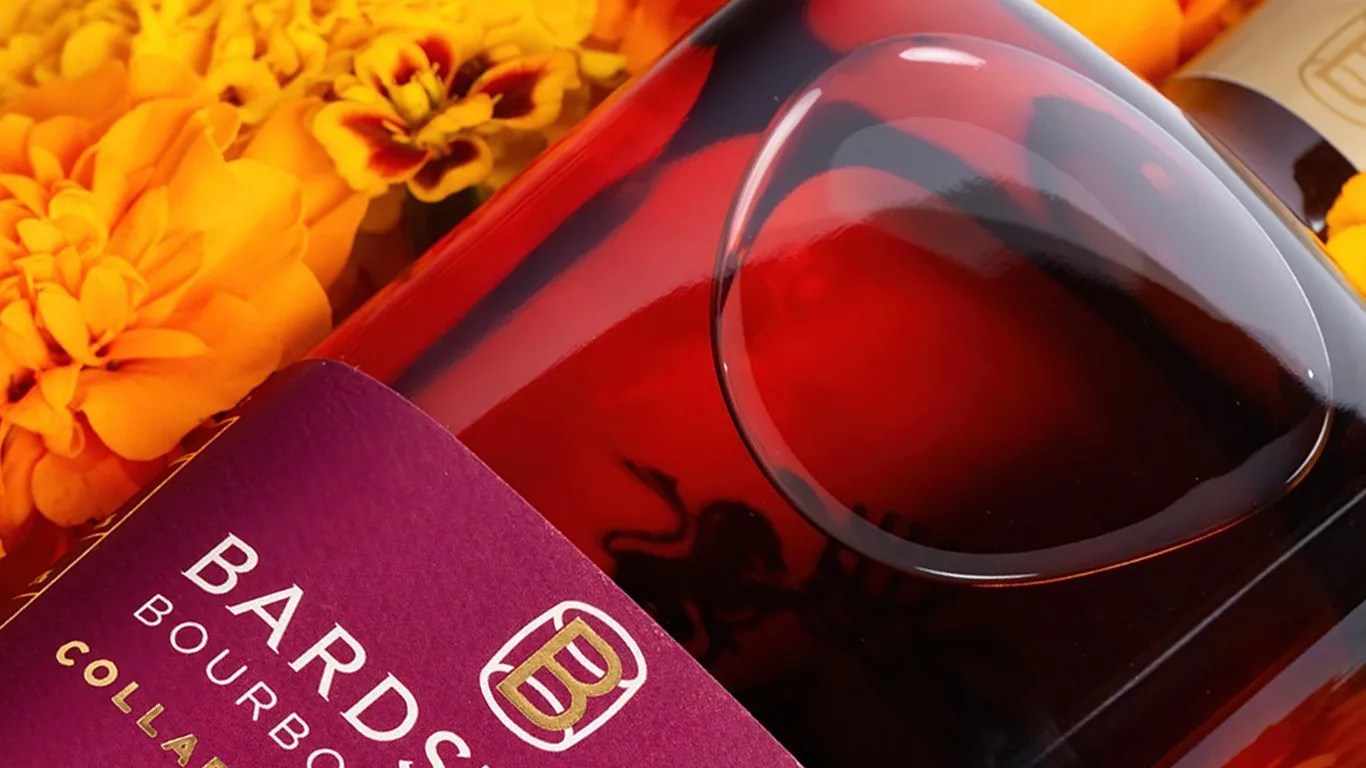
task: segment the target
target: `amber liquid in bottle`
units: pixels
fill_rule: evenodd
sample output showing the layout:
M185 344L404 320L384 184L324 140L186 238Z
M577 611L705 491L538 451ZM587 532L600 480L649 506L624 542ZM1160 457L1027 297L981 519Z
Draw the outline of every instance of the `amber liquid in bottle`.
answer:
M1324 520L1358 519L1366 315L1292 215L1164 99L1032 3L996 0L738 0L454 231L411 275L366 307L323 348L391 381L447 426L600 565L721 680L808 768L1151 767L1341 617L1336 580L1364 570L1334 550L1301 546ZM1259 593L1278 608L1209 618L1267 570Z

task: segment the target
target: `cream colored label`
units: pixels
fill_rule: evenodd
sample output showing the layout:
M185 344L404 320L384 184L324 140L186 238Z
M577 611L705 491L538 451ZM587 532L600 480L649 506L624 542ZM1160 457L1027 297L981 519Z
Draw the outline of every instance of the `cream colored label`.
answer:
M1269 0L1233 31L1223 37L1179 74L1183 78L1202 77L1241 85L1273 99L1311 125L1358 168L1366 168L1366 0Z

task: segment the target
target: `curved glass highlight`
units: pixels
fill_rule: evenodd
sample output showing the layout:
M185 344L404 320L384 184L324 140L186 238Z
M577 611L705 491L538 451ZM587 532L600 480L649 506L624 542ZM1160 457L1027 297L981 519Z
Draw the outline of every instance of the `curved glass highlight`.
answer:
M849 53L793 96L774 119L739 189L725 230L714 300L714 345L722 386L733 417L762 470L794 507L832 538L886 565L938 579L992 585L1038 583L1113 568L1176 548L1234 524L1292 488L1318 457L1329 424L1332 378L1322 332L1303 290L1275 244L1232 192L1179 142L1136 108L1074 70L1008 44L959 35L922 35L881 41Z

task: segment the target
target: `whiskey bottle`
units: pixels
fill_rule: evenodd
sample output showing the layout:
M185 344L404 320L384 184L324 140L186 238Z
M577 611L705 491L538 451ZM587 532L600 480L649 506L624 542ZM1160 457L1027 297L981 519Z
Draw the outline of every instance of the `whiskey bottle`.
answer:
M1281 199L1316 231L1323 233L1325 216L1347 179L1366 166L1366 2L1355 0L1267 0L1244 21L1223 36L1166 84L1165 92L1222 142Z
M317 352L349 361L393 384L454 433L607 572L748 707L807 768L1086 766L1152 767L1341 610L1302 542L1325 519L1360 519L1366 315L1308 232L1258 179L1173 104L1036 5L1022 0L738 0L605 105L360 312ZM1124 696L1135 676L1276 562L1301 576L1276 593L1304 622L1286 630L1272 605L1191 665L1219 663L1220 677L1178 676L1140 703ZM1117 742L1086 716L1111 698L1132 702L1141 738Z

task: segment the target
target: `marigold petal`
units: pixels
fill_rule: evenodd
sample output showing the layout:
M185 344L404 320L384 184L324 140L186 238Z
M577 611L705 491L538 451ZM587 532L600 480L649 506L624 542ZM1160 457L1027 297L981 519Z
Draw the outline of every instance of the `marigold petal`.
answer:
M223 149L234 141L239 123L234 109L222 103L200 108L188 100L161 99L137 106L117 121L98 142L94 161L91 188L102 200L108 200L110 214L119 213L128 203L146 190L169 184L172 177L186 170L186 163L200 163L205 156L215 154L221 157ZM203 147L206 143L214 150L208 153ZM192 159L186 156L198 152Z
M338 173L331 157L311 132L310 127L322 103L320 99L302 99L283 102L260 127L240 156L244 159L256 160L286 172L295 177L304 185L304 221L312 221L349 200L355 192Z
M497 2L478 2L470 4L476 15L488 28L487 38L490 45L510 43L528 50L543 50L547 48L565 48L577 46L593 31L600 4L597 0L501 0ZM610 13L616 9L604 1L604 12Z
M38 388L43 397L54 407L65 409L71 402L75 394L80 367L73 365L69 365L50 369L43 372L38 378Z
M137 360L170 359L184 359L206 354L209 350L208 346L198 337L187 331L169 328L141 328L128 330L122 333L109 344L106 354L111 361L122 362Z
M529 4L533 11L528 18L533 18L554 40L563 45L570 46L580 43L591 33L598 10L599 0L530 0Z
M65 458L51 454L41 457L33 467L31 484L33 504L42 515L56 524L68 527L107 517L134 495L160 464L132 462L119 458L95 439L88 439L84 450L77 457Z
M44 368L49 364L50 356L34 319L32 306L27 300L17 300L5 305L0 311L0 351L11 361L21 367L36 370Z
M80 253L74 248L69 245L60 249L54 256L55 274L47 279L56 284L52 286L42 286L43 289L54 288L74 296L78 294L82 272L84 267L84 261Z
M132 361L115 371L92 369L84 371L76 400L94 432L116 455L133 460L151 460L166 454L189 432L209 417L232 407L276 369L281 359L281 347L272 324L245 300L226 294L218 294L189 316L182 329L202 339L210 349L206 354L183 360Z
M50 198L47 210L48 216L56 221L59 227L70 236L71 231L91 232L103 242L102 232L95 229L97 224L102 226L100 206L95 196L87 190L72 185L62 189Z
M201 79L186 62L174 56L155 53L143 53L131 58L128 63L127 90L134 103L142 103L156 99L173 100L192 100L202 105L206 103L206 93Z
M4 440L3 452L0 456L0 538L13 542L15 535L28 523L34 512L32 485L34 468L45 452L41 441L37 436L22 430L10 429Z
M110 21L90 21L77 28L67 39L61 50L59 69L61 76L67 78L81 76L95 71L110 62L127 60L130 40L128 32L121 26Z
M480 183L488 177L493 168L493 155L487 143L475 136L451 142L444 154L429 161L408 183L409 188L416 198L425 202L438 202L462 190Z
M230 163L228 169L234 180L233 187L242 191L226 206L232 215L203 229L205 236L204 272L199 281L200 285L229 291L244 297L250 295L257 287L302 258L308 231L301 225L303 200L302 188L296 180L284 172L254 160L238 160Z
M139 307L138 322L144 325L156 325L162 323L175 312L183 298L195 287L196 277L204 267L206 238L204 232L190 232L171 236L155 244L140 261L138 267L147 278L146 293Z
M83 312L79 301L63 290L54 286L44 286L47 290L41 290L37 297L38 315L47 331L72 359L87 365L100 365L99 361L90 348L89 330L85 324Z
M18 98L6 105L6 110L12 113L26 115L40 121L59 116L69 116L98 121L115 112L127 101L128 71L122 63L113 62L90 73L72 78L67 78L26 90Z
M627 70L627 59L623 54L589 49L579 51L579 65L584 76L593 81L604 82L614 81L622 77Z
M75 447L75 425L73 413L65 407L54 407L39 390L35 389L30 391L17 402L11 403L4 410L4 418L5 422L43 437L45 448L71 456Z
M579 85L576 61L571 53L557 52L520 57L493 67L476 81L470 93L485 93L494 99L493 118L507 127L524 130L537 130L547 127L558 118L563 103L565 91Z
M214 68L207 77L207 86L210 92L216 94L220 100L236 108L243 121L251 126L260 123L270 114L281 94L281 88L275 76L263 62L250 59L243 59L222 64Z
M617 43L623 38L636 8L636 0L599 0L597 12L591 32L591 36L602 42Z
M119 220L111 236L108 247L110 253L121 257L134 264L140 264L142 259L156 243L161 240L166 231L170 217L168 191L163 187L151 190L140 196ZM154 269L153 264L143 266Z
M176 171L167 184L170 220L183 230L212 232L230 227L239 214L234 203L241 201L250 201L255 194L269 195L273 190L244 187L215 143L204 133L196 136L190 141Z
M1366 297L1366 224L1337 229L1327 242L1326 249L1332 259L1346 278L1362 295Z
M31 253L39 253L54 254L61 250L67 243L61 230L49 220L45 219L32 218L20 221L16 224L16 231L24 247Z
M45 149L31 145L29 151L29 164L32 170L32 177L41 184L48 187L54 186L64 179L64 172L59 159L50 152Z
M401 33L387 33L379 36L356 56L353 69L359 82L377 90L386 91L396 86L408 83L417 72L431 68L426 53L410 35Z
M13 267L28 280L27 292L31 293L37 282L55 279L56 271L56 257L52 254L30 254L27 250L23 249L24 256L16 257L13 262ZM18 223L14 226L17 232Z
M494 101L488 94L476 94L471 97L457 102L448 107L440 114L431 119L421 130L416 137L417 143L424 146L441 146L451 138L467 130L481 125L491 120L494 114Z
M115 122L98 141L93 170L92 190L109 205L109 221L148 185L159 167L178 165L195 133L185 133L196 111L194 104L175 100L160 100L137 106Z
M325 106L318 112L312 127L313 133L335 163L338 172L355 190L374 195L381 194L389 185L405 181L418 171L428 158L428 151L399 140L403 128L381 109L347 102L337 102Z
M304 224L308 227L307 249L303 258L324 287L331 286L343 270L366 210L368 196L357 192L339 175L328 153L308 129L321 103L319 99L289 101L280 105L259 129L242 154L243 159L255 160L288 173L302 184Z
M49 197L49 191L31 177L12 174L0 175L0 188L7 192L26 207L31 214L40 215L46 211Z
M79 299L85 323L93 336L101 338L120 332L127 326L132 318L131 295L127 281L111 269L95 266L88 271L82 283Z
M475 39L473 35L462 37L434 32L416 38L415 42L421 50L431 70L445 86L451 83L461 60L466 57L468 48L472 48Z
M282 362L290 362L302 358L330 332L332 323L331 307L326 293L313 272L303 264L297 264L270 282L259 287L250 297L250 302L274 328L282 346Z
M331 287L341 275L353 249L357 233L367 212L369 197L360 193L352 193L328 212L308 221L307 242L303 262L314 274L320 285L326 289Z
M64 176L70 174L81 155L93 142L92 123L88 120L67 116L57 116L35 125L29 138L30 149L41 148L57 160Z
M1178 62L1184 18L1181 5L1177 0L1108 0L1102 3L1095 0L1039 0L1041 4L1137 73L1154 81L1158 81L1174 70Z
M0 173L10 174L14 173L27 174L29 170L27 163L27 150L29 137L36 123L34 119L25 115L7 113L0 116Z
M1326 216L1326 223L1330 237L1337 233L1350 227L1366 224L1366 173L1360 173L1349 179L1343 187L1337 199Z

